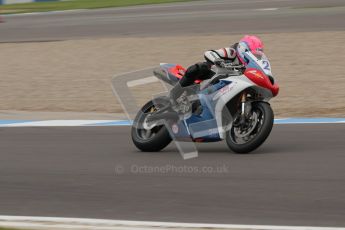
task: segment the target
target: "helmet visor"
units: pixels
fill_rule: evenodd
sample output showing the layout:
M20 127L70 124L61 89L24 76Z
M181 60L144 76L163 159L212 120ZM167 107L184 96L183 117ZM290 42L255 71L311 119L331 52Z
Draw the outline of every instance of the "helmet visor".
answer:
M253 52L252 52L255 57L259 60L262 60L267 59L267 58L263 51L257 50Z

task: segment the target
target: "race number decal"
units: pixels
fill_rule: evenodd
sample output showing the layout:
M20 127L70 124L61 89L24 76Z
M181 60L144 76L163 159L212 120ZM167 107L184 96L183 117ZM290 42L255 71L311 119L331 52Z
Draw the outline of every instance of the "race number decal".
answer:
M263 65L264 65L264 69L270 71L271 70L270 67L270 63L267 61L262 61Z

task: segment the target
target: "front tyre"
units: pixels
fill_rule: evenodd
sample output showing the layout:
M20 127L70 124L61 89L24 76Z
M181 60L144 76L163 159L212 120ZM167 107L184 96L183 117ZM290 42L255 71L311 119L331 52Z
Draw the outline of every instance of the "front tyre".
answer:
M226 140L228 147L236 153L242 153L240 154L248 153L256 149L261 145L262 145L269 135L272 129L274 120L274 115L272 110L269 104L265 102L254 102L252 105L252 110L250 115L246 118L244 123L232 125L231 129L226 132Z
M164 106L165 101L157 99L155 99L155 103L151 101L144 105L142 109L138 113L134 120L133 125L131 131L132 140L135 146L140 150L146 152L154 152L159 151L166 147L172 140L167 129L164 125L156 126L149 129L147 128L145 129L143 124L146 120L147 116L159 110L159 108Z

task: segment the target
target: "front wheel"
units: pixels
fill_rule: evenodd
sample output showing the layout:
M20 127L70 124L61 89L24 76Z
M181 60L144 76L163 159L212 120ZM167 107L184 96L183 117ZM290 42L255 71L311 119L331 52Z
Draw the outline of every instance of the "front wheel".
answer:
M258 148L266 140L270 133L272 129L274 120L274 115L272 110L269 104L265 102L254 102L252 105L252 109L251 114L244 120L246 121L239 124L233 124L230 130L226 131L226 140L228 147L232 150L237 153L248 153Z
M144 129L144 123L146 122L147 116L156 112L161 108L165 106L166 101L158 99L155 99L155 103L151 101L144 105L142 109L138 113L134 120L133 125L131 131L132 140L135 146L142 151L147 152L152 152L159 151L166 147L172 140L168 131L166 127L163 125L156 126L148 128L146 126Z

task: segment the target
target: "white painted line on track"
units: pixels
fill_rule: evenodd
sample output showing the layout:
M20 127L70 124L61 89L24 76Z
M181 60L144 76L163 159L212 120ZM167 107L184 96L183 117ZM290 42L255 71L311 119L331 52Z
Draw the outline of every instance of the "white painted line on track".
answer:
M255 11L274 11L279 9L277 8L263 8L259 9L255 9Z
M123 9L129 10L133 9L137 10L138 9L144 9L163 8L167 8L184 7L205 6L203 7L209 6L224 5L224 7L232 7L230 6L235 5L247 3L242 0L237 0L239 1L233 0L228 0L220 1L213 0L211 1L196 1L177 3L156 4L147 5L133 6L132 6L113 8L112 9L124 10ZM267 3L267 0L251 0L250 2L246 2L251 4L258 3ZM280 2L284 2L287 0L274 0L273 4L274 3Z
M118 7L114 7L94 9L82 9L60 10L56 11L38 12L19 13L9 14L5 15L5 17L29 16L33 16L57 14L73 13L92 12L99 12L112 10L115 11L131 10L146 9L173 8L184 7L203 6L203 7L219 5L224 5L224 8L231 8L232 5L243 4L242 0L237 1L196 1L181 3L176 3L156 4L146 5L132 6ZM254 0L250 2L251 4L258 3L266 3L268 0ZM258 10L262 10L279 9L277 8L266 8L262 9L256 9ZM287 0L276 0L273 2L283 2Z
M107 123L110 121L108 120L48 120L46 121L29 121L25 122L24 120L21 124L21 122L10 123L6 124L0 124L0 127L56 127L75 126L86 126L96 124Z
M345 230L343 227L328 227L306 226L285 226L263 225L245 225L223 224L192 223L161 222L139 221L112 220L100 219L69 218L47 217L14 216L0 216L0 226L7 227L34 227L42 229L48 229L52 228L57 229L94 229L98 230L109 229L135 230L144 229L172 229L170 228L179 229L246 229L269 230Z
M68 127L91 126L128 126L132 124L132 121L128 120L44 120L40 121L20 120L0 120L0 127ZM303 124L341 124L345 123L345 118L282 118L278 119L275 119L274 123L276 125Z
M78 13L91 11L88 9L74 9L70 10L64 10L54 11L40 12L36 12L18 13L3 15L6 17L10 17L25 16L42 15L62 14L73 13Z

